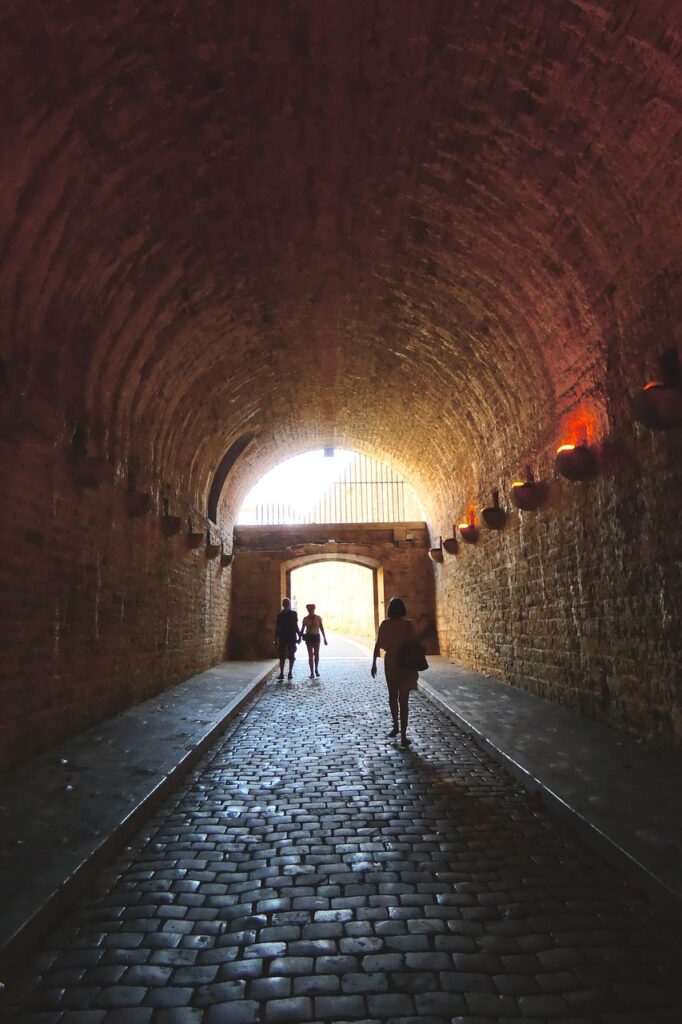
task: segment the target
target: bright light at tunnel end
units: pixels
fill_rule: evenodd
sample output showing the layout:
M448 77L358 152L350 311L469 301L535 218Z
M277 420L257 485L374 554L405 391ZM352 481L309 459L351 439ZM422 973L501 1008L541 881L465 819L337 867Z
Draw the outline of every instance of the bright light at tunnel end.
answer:
M323 448L305 452L286 460L265 474L245 497L237 519L237 525L285 525L340 522L425 521L424 511L419 497L410 485L388 465L356 452L327 445Z
M357 453L328 446L322 449L306 452L286 460L265 474L246 495L237 520L238 525L255 525L256 506L271 505L287 505L287 517L291 522L304 521L315 503L334 482L341 479L346 468L358 459Z

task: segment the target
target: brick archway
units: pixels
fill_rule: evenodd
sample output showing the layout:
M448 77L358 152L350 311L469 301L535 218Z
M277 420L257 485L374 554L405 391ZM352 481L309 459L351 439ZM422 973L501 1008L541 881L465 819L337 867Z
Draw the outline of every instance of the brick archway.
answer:
M384 572L382 561L363 554L339 553L325 553L299 556L282 563L281 568L281 592L291 598L291 575L294 570L310 565L325 562L343 562L362 566L372 571L374 624L376 632L381 620L385 615Z
M302 525L269 527L235 527L229 648L229 657L241 659L271 657L273 652L274 621L283 596L291 596L290 575L294 569L317 562L343 561L364 566L373 571L375 592L375 624L379 615L383 617L385 600L396 594L406 597L409 612L428 650L433 653L439 651L435 623L434 569L428 555L430 541L425 523L410 523Z

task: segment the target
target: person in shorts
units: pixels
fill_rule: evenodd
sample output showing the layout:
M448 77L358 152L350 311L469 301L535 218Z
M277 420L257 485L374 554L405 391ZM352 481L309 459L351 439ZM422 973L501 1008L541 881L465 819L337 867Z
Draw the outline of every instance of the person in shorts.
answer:
M310 672L310 678L320 677L319 666L319 660L321 636L324 640L324 645L328 644L321 617L315 613L316 604L306 604L308 614L301 622L301 637L305 640L308 653Z
M298 617L296 611L292 610L290 600L286 597L282 602L282 610L277 614L274 642L278 649L280 664L280 673L277 679L283 680L285 661L289 660L289 671L287 677L290 681L293 677L293 665L295 660L296 648L301 636L298 624Z

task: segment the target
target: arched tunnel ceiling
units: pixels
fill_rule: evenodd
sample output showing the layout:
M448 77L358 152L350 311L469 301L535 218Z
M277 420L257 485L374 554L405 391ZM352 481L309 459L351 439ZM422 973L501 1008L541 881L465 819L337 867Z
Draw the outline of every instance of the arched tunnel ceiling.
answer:
M648 283L677 266L679 254L680 3L651 1L442 3L429 0L262 2L44 3L19 0L2 8L3 135L1 274L2 338L10 381L31 395L49 433L65 439L75 423L85 423L95 446L121 465L136 459L155 480L183 479L198 499L206 496L216 467L234 439L252 429L258 436L240 472L239 489L289 454L327 442L369 452L439 494L453 477L470 478L483 455L511 458L583 395L598 390L618 319L638 308Z

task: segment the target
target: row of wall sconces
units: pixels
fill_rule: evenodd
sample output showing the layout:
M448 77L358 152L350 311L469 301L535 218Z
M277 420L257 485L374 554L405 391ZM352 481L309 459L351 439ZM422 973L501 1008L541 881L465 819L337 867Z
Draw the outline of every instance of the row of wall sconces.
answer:
M191 551L203 547L206 558L211 560L219 556L221 568L227 567L233 560L233 555L225 553L223 543L214 543L209 525L206 531L193 529L193 523L191 516L186 519L187 529L184 536L186 545ZM181 516L171 515L169 511L169 499L165 496L162 501L162 510L159 520L161 532L166 537L171 537L180 533L185 521Z
M682 425L682 372L677 348L670 348L663 352L659 359L659 379L648 382L633 398L631 402L632 414L637 421L650 429L659 430L671 429Z
M660 358L661 379L647 383L631 400L631 410L636 421L652 430L667 430L682 426L682 376L677 349L669 349ZM559 446L555 454L554 467L559 475L572 482L584 481L596 476L599 466L595 449L583 440L578 443L566 443ZM512 482L510 488L510 498L513 505L520 510L527 512L538 511L549 498L550 489L548 481L536 481L530 467L526 467L525 479ZM458 532L461 541L468 544L476 544L481 536L473 509L470 509L465 520L453 525L453 536L440 541L440 545L429 552L433 562L443 562L443 551L455 556L459 550ZM503 530L507 520L507 512L499 505L499 491L493 491L491 505L481 509L480 518L487 528L496 531Z
M578 444L562 444L557 450L554 462L555 469L562 477L575 482L587 480L597 474L598 462L594 450L585 441ZM513 505L520 510L527 512L537 511L545 504L551 490L547 481L536 481L530 467L526 467L525 479L513 481L510 487L510 498ZM453 555L458 553L459 545L456 533L465 544L476 544L481 537L474 510L470 509L465 520L454 525L452 537L442 540L439 547L431 549L430 556L436 562L443 562L443 551ZM492 504L481 509L480 516L482 522L489 530L500 531L506 526L507 512L499 504L499 491L492 492Z
M223 543L214 543L210 526L205 530L194 530L191 516L185 518L170 514L169 499L165 496L162 500L162 510L159 516L159 527L163 536L169 538L181 533L186 523L184 535L185 544L188 549L195 550L203 547L205 555L208 560L219 558L221 567L226 568L233 560L233 554L225 552ZM114 483L114 467L105 459L87 455L87 440L84 429L78 426L74 432L71 449L71 462L74 478L81 487L92 489L104 483ZM144 492L137 489L134 476L130 474L125 495L126 514L133 519L145 517L153 510L153 497L151 492Z

